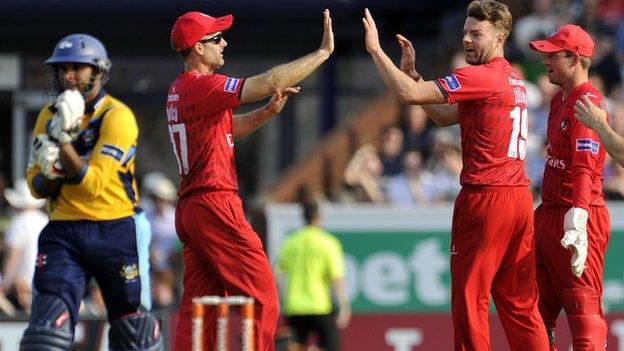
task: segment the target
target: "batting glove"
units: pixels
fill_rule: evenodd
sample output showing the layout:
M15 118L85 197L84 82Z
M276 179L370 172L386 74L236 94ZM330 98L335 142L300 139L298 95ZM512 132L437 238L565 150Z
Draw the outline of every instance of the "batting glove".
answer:
M571 265L573 274L579 277L582 275L587 257L588 251L587 231L586 227L588 218L588 211L581 208L573 207L564 215L564 235L561 241L563 247L572 251Z
M34 140L33 145L35 164L40 167L40 172L46 177L50 179L56 179L66 177L59 159L60 150L59 145L54 142L45 134L39 134Z
M75 90L66 90L58 96L55 106L57 111L50 122L50 128L49 132L50 136L59 141L60 144L70 143L77 135L81 120L85 112L85 102L81 93Z

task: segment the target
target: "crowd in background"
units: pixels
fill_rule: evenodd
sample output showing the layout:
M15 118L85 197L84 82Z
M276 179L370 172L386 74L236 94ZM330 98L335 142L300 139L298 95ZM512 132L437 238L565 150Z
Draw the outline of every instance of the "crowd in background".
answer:
M534 0L532 12L516 20L506 51L510 61L525 79L528 95L529 135L526 160L526 168L535 197L539 199L546 152L546 130L550 100L559 88L549 82L540 56L531 50L528 45L530 41L544 38L554 32L559 25L567 23L577 23L590 32L597 44L590 71L590 79L606 98L611 124L619 135L624 135L624 4L612 1L583 0L579 1L557 0ZM399 124L388 126L381 131L377 142L364 145L357 150L350 161L345 173L345 190L342 195L343 201L358 202L388 203L404 206L427 206L438 203L452 201L459 191L459 175L461 168L459 128L437 128L428 118L424 110L417 106L408 106L404 108ZM608 157L603 181L606 200L624 200L624 169ZM447 73L465 65L463 50L458 50L451 58Z

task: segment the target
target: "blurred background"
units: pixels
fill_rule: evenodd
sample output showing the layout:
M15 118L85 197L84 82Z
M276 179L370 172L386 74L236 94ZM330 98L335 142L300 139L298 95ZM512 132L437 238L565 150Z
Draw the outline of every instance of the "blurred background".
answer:
M225 34L228 45L224 52L225 64L219 72L233 77L248 77L317 49L322 35L322 9L331 9L337 51L318 71L301 83L301 95L291 98L282 113L246 139L237 141L236 156L240 190L250 222L261 236L272 260L284 236L302 223L297 202L308 197L320 202L325 228L335 233L343 244L347 258L349 292L355 314L351 326L342 333L344 350L427 350L451 348L448 255L451 203L459 190L461 155L458 128L435 128L420 107L402 106L388 93L364 47L361 18L365 7L370 8L379 28L384 49L398 65L401 51L393 35L400 33L411 39L416 49L417 69L427 80L438 77L464 65L461 35L468 1L454 0L309 0L305 1L267 0L193 1L179 0L0 0L0 159L0 191L24 176L33 126L39 109L49 101L46 92L48 69L43 63L61 37L73 33L90 33L104 42L114 66L107 90L132 108L141 127L136 172L143 191L141 200L153 225L154 239L151 249L154 303L160 313L165 333L175 325L175 312L181 289L180 247L172 224L178 168L170 146L164 107L167 88L183 68L168 39L175 18L194 9L215 16L234 14L234 24ZM561 23L578 23L591 33L598 46L590 70L592 80L606 98L613 126L620 136L624 133L624 0L503 0L511 9L515 24L504 53L528 81L530 129L527 169L538 202L544 161L546 123L550 99L558 88L548 82L540 58L528 49L528 41L547 36ZM613 230L605 274L605 299L611 325L610 344L623 349L624 321L618 319L624 308L624 272L616 254L624 248L621 201L624 197L624 170L609 160L605 169L604 184L613 219ZM9 323L27 318L27 299L19 285L5 279L0 286L8 301L0 325L0 346L10 351L24 326ZM96 284L83 304L86 321L76 347L88 350L98 349L107 342L100 339L102 308ZM28 247L4 238L17 211L0 195L2 276L16 276L6 267L10 252ZM505 350L504 337L494 317L493 326L494 349ZM245 113L265 102L235 110Z

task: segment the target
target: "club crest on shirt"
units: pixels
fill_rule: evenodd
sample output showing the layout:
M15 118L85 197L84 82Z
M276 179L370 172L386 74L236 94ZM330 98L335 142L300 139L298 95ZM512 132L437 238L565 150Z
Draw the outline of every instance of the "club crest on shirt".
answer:
M237 87L239 83L240 79L236 78L227 78L225 82L224 89L224 91L233 93L236 92Z
M576 142L576 151L589 151L594 154L598 154L599 147L599 143L590 139L577 139Z
M565 119L561 121L560 128L563 132L564 131L567 129L568 125L568 121L569 120Z
M122 266L120 271L119 272L120 276L126 280L126 282L130 282L136 280L136 279L139 275L138 265L136 263L132 263L132 264Z
M455 91L461 88L461 85L458 80L455 74L450 74L452 75L445 76L443 79L449 90L450 91Z

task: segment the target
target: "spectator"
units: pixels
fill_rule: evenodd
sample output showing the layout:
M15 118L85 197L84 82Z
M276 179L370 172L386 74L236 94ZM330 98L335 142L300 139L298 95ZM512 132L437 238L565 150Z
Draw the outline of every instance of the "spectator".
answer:
M175 208L173 203L176 199L176 190L172 182L162 172L152 172L145 175L143 179L143 188L145 193L151 201L146 207L146 216L151 225L152 231L152 239L150 249L150 256L152 271L152 295L154 306L161 308L169 307L174 301L175 291L174 262L180 262L174 258L180 253L175 249L180 246L175 227Z
M404 154L402 158L403 170L401 173L388 179L386 190L386 198L389 203L406 206L417 206L424 207L430 205L430 199L424 191L421 181L421 177L425 172L422 167L422 156L418 150L410 150Z
M381 145L379 155L379 157L383 166L383 171L382 175L387 176L393 176L399 174L401 171L401 156L403 149L404 136L401 130L396 126L389 126L382 131L381 138Z
M381 181L381 175L383 170L383 166L379 158L376 148L370 144L366 144L358 149L353 157L349 162L345 171L345 181L346 185L349 189L350 195L353 201L364 202L384 202Z
M558 27L557 18L551 14L550 10L552 2L551 0L533 0L533 7L531 13L519 19L516 23L513 31L514 35L514 44L523 51L525 55L530 57L534 56L528 48L528 43L534 39L543 37L547 34L551 33Z
M338 329L346 328L350 320L351 314L350 304L347 297L344 279L345 268L344 255L340 242L329 233L321 229L318 205L313 202L303 203L303 210L306 226L290 234L285 240L280 252L277 268L284 276L285 280L283 296L283 313L287 316L288 322L294 331L296 344L295 350L305 350L310 332L316 332L318 339L318 346L322 349L328 351L335 351L340 349ZM334 315L331 294L332 286L338 301L338 313Z
M20 179L15 182L15 188L4 189L4 195L10 205L17 211L11 218L5 238L5 243L7 250L3 265L3 278L0 284L0 290L9 296L16 304L19 309L29 312L32 295L32 279L34 274L37 251L37 243L40 232L48 222L47 216L38 209L45 204L47 200L39 200L32 197L25 179Z
M402 118L404 137L404 150L417 150L421 155L425 163L428 158L430 153L430 146L431 142L430 133L431 129L429 119L426 113L421 106L415 105L409 105L404 107Z

